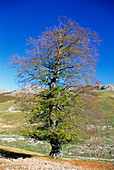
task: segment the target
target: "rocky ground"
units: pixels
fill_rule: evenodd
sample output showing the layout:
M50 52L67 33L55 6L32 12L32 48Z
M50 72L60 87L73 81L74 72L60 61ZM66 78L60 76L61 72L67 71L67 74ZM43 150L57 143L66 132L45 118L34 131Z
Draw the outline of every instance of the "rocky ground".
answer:
M51 161L39 158L28 158L24 159L20 158L16 159L12 159L0 158L0 170L25 170L23 169L28 170L81 170L85 169L80 166L79 167L71 164L72 163L61 161L63 162L59 162Z
M50 160L45 158L37 157L32 157L34 158L30 158L22 159L24 158L12 159L0 158L0 170L113 170L114 167L113 164L101 162L89 161L69 160L58 160L54 159Z

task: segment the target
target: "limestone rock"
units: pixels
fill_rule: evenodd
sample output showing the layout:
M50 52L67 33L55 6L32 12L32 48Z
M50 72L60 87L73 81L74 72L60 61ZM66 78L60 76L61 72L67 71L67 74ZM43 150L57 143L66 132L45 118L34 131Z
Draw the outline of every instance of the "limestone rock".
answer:
M114 91L114 84L106 84L108 85L104 85L100 87L100 90L110 91Z

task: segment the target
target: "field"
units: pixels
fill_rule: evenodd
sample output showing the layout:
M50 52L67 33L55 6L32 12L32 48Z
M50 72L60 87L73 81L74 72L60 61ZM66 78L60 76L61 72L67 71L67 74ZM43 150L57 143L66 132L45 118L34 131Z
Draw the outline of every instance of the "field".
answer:
M108 162L112 163L114 160L113 158L114 154L113 146L114 136L113 132L114 130L114 92L106 91L99 91L100 94L99 101L102 113L99 117L94 120L94 124L88 124L88 129L90 132L91 138L83 143L79 142L74 144L67 144L63 145L63 148L64 158L79 160L90 160ZM0 145L6 147L10 147L23 149L27 151L30 151L42 154L48 155L50 151L50 144L47 142L35 140L28 138L23 137L18 134L18 130L25 126L27 124L25 123L21 113L17 110L17 111L10 109L9 109L15 102L16 101L12 98L7 101L2 101L1 99L0 108Z

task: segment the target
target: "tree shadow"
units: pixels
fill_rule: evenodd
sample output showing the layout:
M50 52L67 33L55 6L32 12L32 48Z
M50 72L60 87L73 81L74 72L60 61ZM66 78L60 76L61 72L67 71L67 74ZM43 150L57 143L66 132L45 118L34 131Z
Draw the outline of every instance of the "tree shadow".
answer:
M36 155L25 154L23 153L18 153L9 151L2 149L0 149L0 157L9 158L17 159L20 158L24 158L22 159L26 158L30 158Z

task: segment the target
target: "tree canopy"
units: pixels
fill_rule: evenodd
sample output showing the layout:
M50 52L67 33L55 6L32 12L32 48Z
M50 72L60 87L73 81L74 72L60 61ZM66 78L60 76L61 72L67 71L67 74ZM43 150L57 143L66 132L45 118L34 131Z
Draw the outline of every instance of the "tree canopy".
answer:
M27 133L30 136L38 139L45 140L49 140L52 147L50 154L51 156L60 155L62 151L61 146L62 142L68 142L79 139L79 136L86 136L83 132L84 128L83 119L84 108L86 101L85 99L90 97L90 93L92 88L91 84L96 84L95 67L98 54L98 46L100 42L98 36L94 31L93 34L89 28L85 29L85 28L79 26L79 24L72 20L65 17L58 18L59 25L52 28L46 30L38 39L30 38L28 41L27 57L20 57L16 55L12 56L11 62L12 66L16 68L17 72L17 77L18 83L23 84L40 85L45 89L35 94L30 94L23 102L23 107L27 114L31 123L37 123L36 127L25 131L23 134Z

